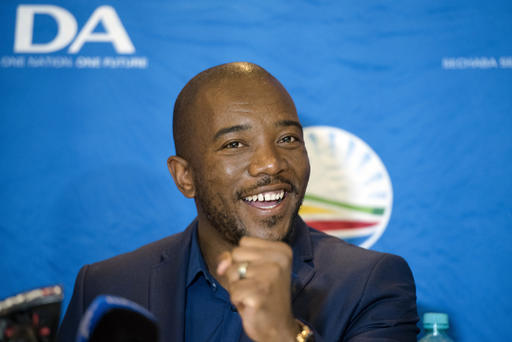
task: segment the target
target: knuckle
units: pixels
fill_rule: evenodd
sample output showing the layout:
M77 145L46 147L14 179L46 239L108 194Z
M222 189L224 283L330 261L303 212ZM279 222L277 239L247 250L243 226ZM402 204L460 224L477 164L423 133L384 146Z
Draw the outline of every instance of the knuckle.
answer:
M228 279L228 280L232 282L238 279L239 275L238 274L238 270L234 267L230 267L227 273Z
M260 293L266 298L270 293L271 295L272 289L272 284L269 282L264 282L266 283L261 283L259 287L260 287Z
M233 249L231 253L232 253L232 258L236 260L236 259L240 258L241 255L240 254L241 252L240 247L237 247Z
M255 296L251 297L250 298L250 304L252 308L257 309L257 310L262 308L263 306L263 304L260 298L258 297L253 297Z
M292 257L293 253L293 251L291 247L286 243L281 241L279 241L279 248L282 253L288 257Z
M287 244L285 244L284 249L285 254L290 258L293 256L293 251L291 247Z
M292 258L291 256L283 255L282 254L276 257L276 264L277 264L284 270L288 269L290 267Z
M282 270L281 265L277 263L269 263L267 267L267 269L272 278L276 278L277 277L281 274Z

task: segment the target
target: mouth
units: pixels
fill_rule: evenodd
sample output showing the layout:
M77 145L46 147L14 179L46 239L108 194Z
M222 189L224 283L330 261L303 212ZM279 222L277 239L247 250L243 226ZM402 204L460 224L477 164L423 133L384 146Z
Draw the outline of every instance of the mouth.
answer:
M270 191L265 191L257 193L247 196L243 197L243 201L247 204L253 207L260 209L266 210L273 209L279 206L282 201L286 198L287 192L283 188L278 190Z

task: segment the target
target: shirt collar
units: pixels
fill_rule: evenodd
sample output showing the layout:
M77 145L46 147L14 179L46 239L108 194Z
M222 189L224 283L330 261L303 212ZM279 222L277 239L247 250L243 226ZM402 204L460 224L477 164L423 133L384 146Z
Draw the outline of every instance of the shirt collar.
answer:
M202 274L211 285L212 281L211 276L208 270L200 249L198 239L197 224L192 233L192 238L190 246L189 257L186 280L186 288L195 280L198 275Z

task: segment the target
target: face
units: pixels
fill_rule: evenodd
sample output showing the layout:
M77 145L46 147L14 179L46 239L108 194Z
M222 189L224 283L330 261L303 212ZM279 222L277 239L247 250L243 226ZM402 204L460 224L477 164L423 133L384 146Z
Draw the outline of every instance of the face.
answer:
M206 225L220 233L223 239L233 244L237 244L239 239L245 235L272 240L281 240L285 238L302 202L309 177L309 163L304 143L302 131L292 100L282 87L271 81L244 81L238 80L208 88L199 99L196 113L200 113L192 130L194 158L190 162L196 191L195 196L200 225Z

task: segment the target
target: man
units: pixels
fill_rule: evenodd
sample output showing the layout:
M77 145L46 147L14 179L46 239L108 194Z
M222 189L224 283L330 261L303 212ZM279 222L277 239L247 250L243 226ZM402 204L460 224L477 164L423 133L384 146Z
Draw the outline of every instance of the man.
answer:
M81 315L96 295L113 294L128 298L148 308L160 322L163 341L396 341L415 341L417 332L416 298L413 277L407 265L400 257L361 249L307 227L297 214L306 190L309 174L309 163L300 124L293 101L282 85L262 67L248 63L230 63L211 68L197 75L183 89L176 100L173 122L176 155L168 158L168 167L178 188L186 197L194 198L197 209L197 219L183 232L141 248L133 252L82 268L77 278L73 296L60 330L60 341L72 341Z

